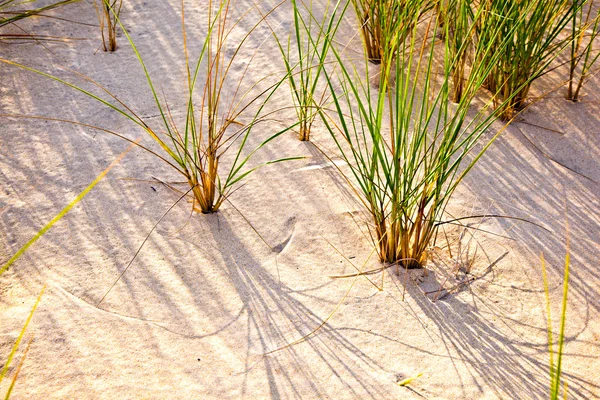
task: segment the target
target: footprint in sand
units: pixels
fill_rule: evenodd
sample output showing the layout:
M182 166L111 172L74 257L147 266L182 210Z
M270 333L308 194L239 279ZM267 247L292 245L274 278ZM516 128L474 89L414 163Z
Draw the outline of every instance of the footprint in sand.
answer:
M283 241L272 247L272 251L279 254L283 252L288 246L292 240L295 232L296 217L294 216L289 218L285 223L282 232L289 232Z

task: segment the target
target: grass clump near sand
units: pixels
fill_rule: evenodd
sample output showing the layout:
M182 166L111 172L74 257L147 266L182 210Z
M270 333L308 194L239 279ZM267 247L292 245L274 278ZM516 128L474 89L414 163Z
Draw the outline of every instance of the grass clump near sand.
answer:
M147 122L107 89L89 78L81 76L100 89L102 94L95 94L60 78L8 60L1 61L49 77L85 94L91 98L116 111L143 129L163 150L162 154L136 143L140 147L149 152L178 171L189 185L188 193L193 195L194 209L203 213L216 212L232 191L234 186L254 171L265 165L299 158L295 157L277 159L249 168L245 168L254 153L294 126L287 127L269 136L253 148L247 150L248 140L254 127L269 116L261 115L266 104L287 77L282 78L257 94L251 93L265 78L256 80L246 92L241 89L251 60L247 65L241 77L230 78L229 72L235 64L245 42L269 14L261 16L235 44L231 36L234 29L256 6L243 13L239 20L232 20L231 14L235 1L231 0L210 1L208 7L207 29L198 60L190 62L186 40L185 15L182 3L182 22L187 91L186 115L182 124L178 124L173 117L167 104L160 100L153 80L140 53L120 20L116 18L138 59L149 86L162 123L161 132L151 128ZM224 172L220 161L225 153L234 153L233 159ZM253 105L257 108L247 123L241 120ZM118 136L134 144L131 139L99 127L91 127ZM199 101L194 97L198 90L201 92ZM225 51L228 45L233 47L233 51ZM225 99L226 90L231 97Z
M343 174L370 215L368 230L382 262L400 264L407 268L422 267L427 259L428 249L435 241L445 208L456 187L489 146L494 138L481 142L487 129L496 120L496 114L488 112L491 104L483 107L473 116L467 117L476 94L485 82L492 69L492 64L483 62L473 65L458 103L451 103L450 95L453 79L453 69L460 55L451 56L449 35L444 39L442 59L436 63L436 30L439 22L433 15L422 33L417 26L417 16L413 14L413 20L405 23L406 31L396 33L395 38L407 37L399 43L397 56L387 52L381 62L378 90L371 89L367 68L367 78L334 47L332 51L337 59L337 75L324 71L333 101L332 111L321 110L322 119L337 146L338 153L350 168L350 173ZM497 60L500 49L492 47L488 42L479 42L474 50L475 60ZM501 43L497 36L504 31L497 29L490 33L491 37Z
M572 13L571 30L571 46L569 79L567 95L567 99L577 102L580 98L580 92L585 82L586 82L598 72L592 69L600 55L600 51L594 49L594 43L600 32L600 9L595 10L594 4L594 0L579 0L582 5L578 10Z
M114 52L117 48L117 43L116 36L118 24L118 18L119 20L123 1L121 0L94 0L93 5L97 15L101 34L102 44L103 51L107 51Z
M491 0L479 3L479 7L484 12L477 29L477 40L482 42L493 51L489 54L501 55L485 61L493 68L485 84L495 97L497 110L503 119L508 120L525 107L531 85L536 80L549 71L550 65L556 58L570 43L570 36L561 34L581 5L580 2L567 0L534 0L530 1L510 0ZM503 30L502 35L490 35L499 29ZM510 35L511 39L505 46L504 41Z
M600 388L590 367L597 358L597 276L592 265L599 246L593 233L598 224L593 185L547 160L552 157L597 181L592 159L579 156L599 148L586 131L594 121L594 101L574 105L561 98L549 99L491 148L502 126L496 122L507 105L532 78L505 93L483 91L522 21L496 19L496 32L479 29L490 17L491 1L445 0L434 10L413 14L381 41L379 64L374 65L355 25L345 24L347 0L287 0L277 13L264 16L253 1L206 1L187 8L184 20L176 0L157 6L150 1L123 21L134 35L133 53L119 35L119 53L100 66L92 54L101 44L48 46L65 65L89 68L95 76L108 77L119 99L90 79L61 72L61 79L36 71L79 91L77 97L63 97L49 79L28 81L28 72L7 68L1 117L12 119L1 138L5 149L0 166L6 180L0 200L0 221L7 231L0 252L14 254L0 269L3 320L0 362L0 398L42 398L59 391L66 397L105 395L231 397L250 392L255 397L360 398L446 397L559 398L568 395L593 398ZM89 175L82 167L101 164L119 143L94 139L83 130L57 130L45 117L35 125L19 124L9 112L67 113L106 122L123 129L125 141L138 136L132 127L150 136L141 145L155 157L137 157L35 252L28 263L15 264L18 274L2 273L72 207L72 203L27 241L53 215L47 215ZM529 248L543 245L545 254L556 251L554 206L562 194L577 206L577 286L568 255L550 285L542 258L544 297L532 287ZM572 95L592 76L597 52L587 42L598 27L595 13L580 8L553 43L568 36L572 49ZM314 158L305 167L262 170L250 189L234 193L252 215L241 220L225 202L259 163L284 156L292 148L310 150ZM164 213L148 233L148 218L158 215L151 205L168 187L193 200L195 210L210 213L221 209L224 215L191 220L186 212ZM180 172L177 184L136 183L124 188L119 182L156 165L157 158ZM43 62L44 50L31 44L4 48L11 59ZM542 219L535 230L517 224L487 223L488 218L514 213ZM290 132L277 148L278 122L300 126L301 138L314 143L298 143ZM166 71L168 93L181 98L177 106L164 100L154 71ZM567 83L569 44L551 65ZM66 30L69 36L98 36L95 26ZM431 268L431 274L408 270L401 278L386 274L392 268ZM278 87L285 106L266 107ZM348 186L367 212L356 212L356 202L347 202ZM247 161L263 145L275 154ZM267 110L289 106L285 121ZM252 231L264 233L266 247L258 248ZM361 217L365 241L351 225ZM261 221L255 229L242 229L241 221ZM53 286L40 300L35 298L45 282ZM80 10L94 21L93 9L82 2ZM127 212L115 213L114 204L127 201ZM55 359L69 361L56 371L49 367ZM279 17L271 31L258 25ZM147 34L156 27L165 27L165 36ZM256 209L260 202L275 211L265 214ZM200 16L198 29L191 29L191 15ZM464 215L481 222L462 225ZM143 111L128 106L133 96ZM154 59L140 53L151 47ZM288 30L271 42L282 26ZM381 272L381 284L371 277ZM181 382L165 388L164 381ZM82 103L80 93L92 96Z
M467 72L467 62L474 43L475 35L475 28L473 11L470 0L448 0L438 2L437 11L440 29L443 37L448 39L448 47L449 55L454 61L452 68L452 87L451 98L453 102L459 103L464 89L465 81L465 75Z
M331 41L340 26L349 3L327 1L322 20L317 20L313 12L313 0L307 2L291 0L294 21L293 32L288 39L287 46L273 33L284 62L295 110L299 121L299 132L298 136L301 141L309 141L312 127L318 115L317 109L322 105L324 98L317 95L317 89L327 57Z
M432 8L434 3L429 1L415 0L351 0L359 23L365 49L365 54L369 61L378 64L387 58L393 57L405 38L404 34L408 32L426 11Z

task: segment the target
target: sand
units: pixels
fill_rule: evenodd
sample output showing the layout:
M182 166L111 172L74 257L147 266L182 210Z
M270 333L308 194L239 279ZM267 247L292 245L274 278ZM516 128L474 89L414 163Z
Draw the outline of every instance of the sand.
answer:
M537 225L506 218L473 219L469 231L455 227L445 232L453 243L451 255L439 241L428 277L397 275L393 269L364 278L331 279L357 270L353 267L378 268L370 242L356 226L365 213L347 190L343 180L311 144L300 143L290 131L255 156L253 165L280 157L304 155L303 160L270 166L253 173L216 215L192 214L185 200L174 207L149 236L149 232L179 196L153 178L168 182L180 180L175 171L140 149L132 149L92 191L0 277L0 359L3 364L42 286L48 286L25 338L34 337L12 396L16 399L196 398L465 399L547 399L549 380L545 304L539 254L544 253L548 266L555 328L558 324L568 220L572 262L564 367L570 398L591 399L600 397L600 183L599 79L592 79L580 104L564 100L564 87L537 102L499 138L459 188L448 210L454 216L497 214L528 219ZM0 118L0 260L7 260L129 147L122 139L81 127L48 121ZM102 83L154 126L161 124L140 66L121 34L117 53L103 53L95 27L38 17L18 24L27 31L70 38L67 42L0 43L0 56L65 77L74 76L58 66L76 70ZM152 147L152 139L116 113L52 80L0 63L0 112L71 119L112 129ZM122 18L177 119L185 115L185 83L179 1L126 1ZM261 27L240 60L248 62L259 45L246 79L281 72L281 62L265 27ZM186 14L191 51L198 51L206 14L204 2L186 2ZM84 2L61 9L65 18L94 24L94 8ZM351 18L340 30L340 38L360 49ZM556 74L544 77L534 88L534 96L543 93L562 78ZM99 306L99 302L148 236L137 258ZM255 146L280 124L274 123L256 131L250 142ZM284 7L273 14L271 21L286 21L290 10ZM327 133L317 125L314 140L328 146ZM275 104L290 105L289 91L278 94ZM279 117L283 124L294 119L289 109ZM406 387L397 382L421 375ZM241 66L231 73L236 80L244 73ZM241 0L238 13L253 2ZM5 378L0 387L3 394L10 382ZM310 333L306 341L290 345Z

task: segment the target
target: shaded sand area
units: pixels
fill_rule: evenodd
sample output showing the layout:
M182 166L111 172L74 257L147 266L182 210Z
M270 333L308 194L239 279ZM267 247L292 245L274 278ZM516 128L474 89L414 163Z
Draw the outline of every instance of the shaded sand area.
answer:
M356 226L366 216L337 172L312 144L299 142L291 131L257 153L252 165L282 157L305 155L306 159L268 166L253 173L216 215L192 214L189 202L178 203L156 227L125 274L107 294L153 228L180 195L155 179L170 183L181 179L173 170L139 148L128 151L93 190L0 277L0 355L4 361L43 285L48 286L27 333L35 336L11 398L18 399L79 398L159 398L504 399L547 398L549 379L545 303L539 255L543 253L548 263L554 322L558 326L568 216L572 263L564 369L571 399L600 398L600 123L599 79L591 80L581 103L566 102L563 87L535 104L503 133L460 187L448 210L452 217L495 214L527 219L535 224L504 218L476 218L446 229L432 253L429 276L396 274L393 268L366 277L331 279L336 276L379 267L369 239ZM44 120L0 118L0 260L6 261L129 147L122 139L91 129ZM44 18L24 21L19 26L31 32L72 38L63 43L0 43L0 56L71 79L72 74L58 66L80 71L108 88L152 124L161 124L138 60L122 36L114 54L100 52L97 28ZM70 119L111 129L154 149L152 139L116 113L52 80L0 63L0 112ZM126 1L122 18L175 117L185 117L185 77L179 1ZM240 60L251 63L246 81L283 71L278 52L266 27L259 27ZM202 1L185 4L191 55L198 52L206 16ZM60 10L65 18L94 24L94 9L84 1ZM295 117L288 109L249 139L254 146ZM361 48L352 17L340 28L339 39L357 51ZM565 77L550 74L534 87L534 95L543 93ZM313 138L325 148L333 144L318 123ZM273 102L280 107L292 104L287 90L282 90ZM274 23L288 20L289 9L284 6L270 17ZM396 383L422 373L406 388ZM244 63L232 73L242 77ZM306 341L287 346L312 332ZM241 23L235 35L249 28ZM277 29L292 29L288 21Z

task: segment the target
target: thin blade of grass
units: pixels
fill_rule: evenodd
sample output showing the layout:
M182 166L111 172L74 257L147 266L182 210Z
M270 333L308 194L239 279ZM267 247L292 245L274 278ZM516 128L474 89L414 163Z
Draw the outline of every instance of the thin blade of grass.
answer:
M10 266L24 254L26 250L44 235L53 225L59 221L76 205L105 177L112 168L120 162L123 158L134 146L134 144L132 144L122 153L103 171L79 194L60 212L49 222L41 229L10 258L0 269L0 275L6 271Z
M0 384L6 375L6 374L22 340L29 324L30 323L37 308L41 300L43 294L47 286L44 286L40 292L34 305L30 312L25 324L22 329L14 345L4 366L4 367L0 373Z

